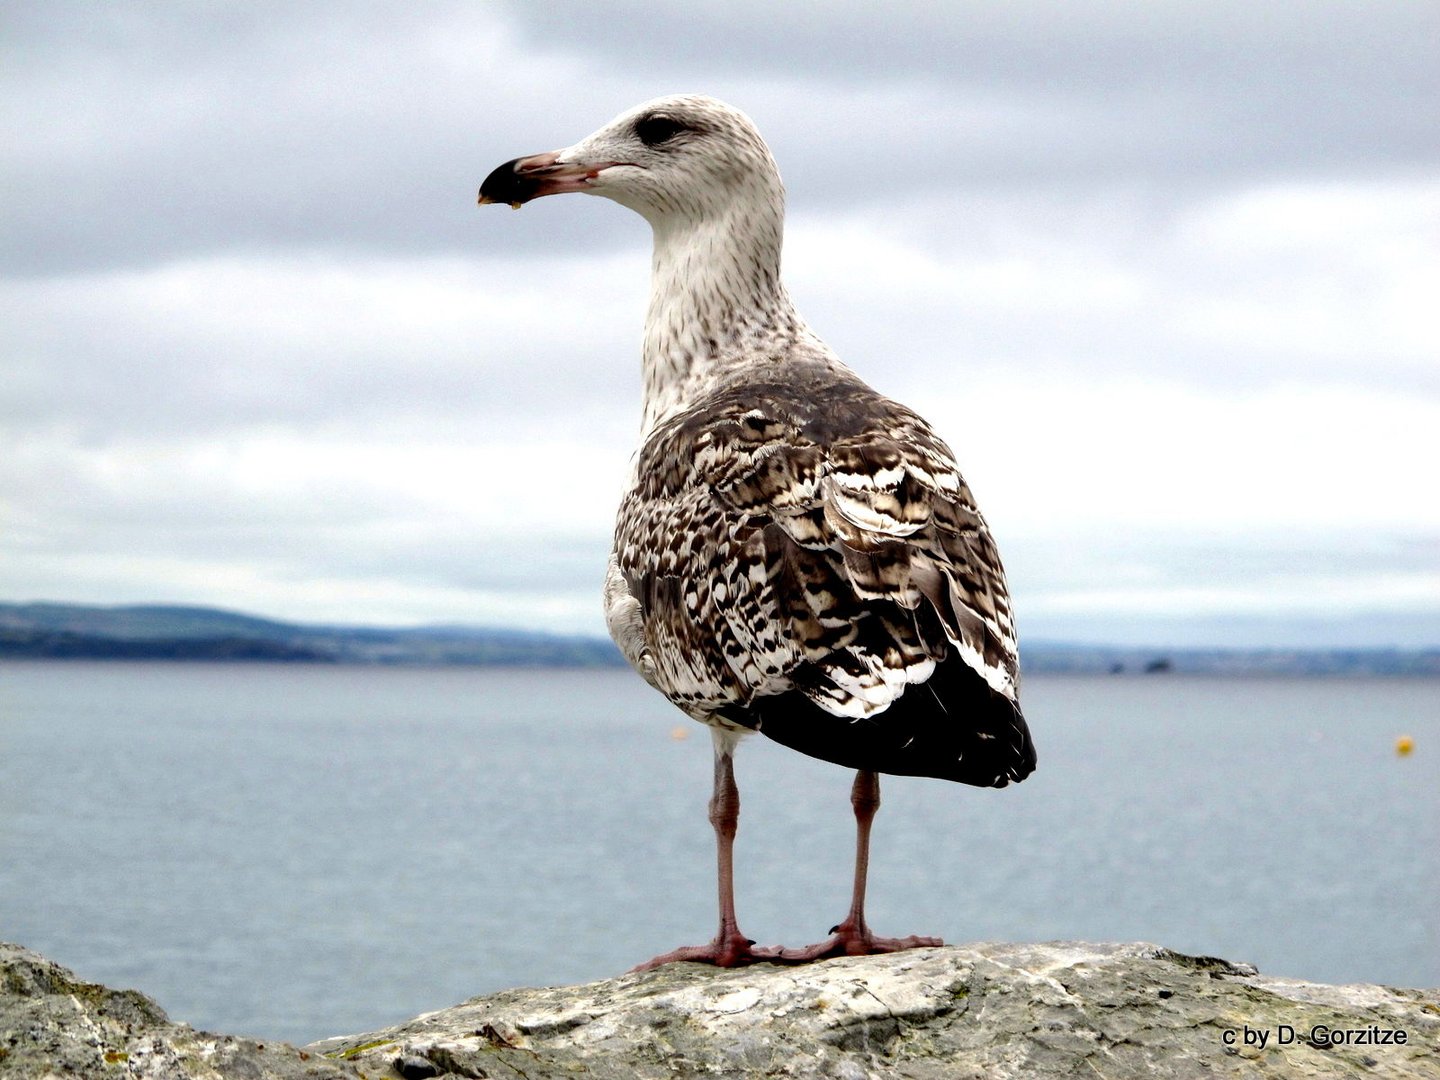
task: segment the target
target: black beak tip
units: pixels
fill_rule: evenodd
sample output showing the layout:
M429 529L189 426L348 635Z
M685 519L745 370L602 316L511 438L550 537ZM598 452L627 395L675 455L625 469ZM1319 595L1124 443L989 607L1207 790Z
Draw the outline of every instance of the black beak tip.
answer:
M479 198L482 203L520 204L534 198L539 188L539 181L535 178L521 175L516 170L516 165L521 159L517 158L500 165L485 178L479 190Z

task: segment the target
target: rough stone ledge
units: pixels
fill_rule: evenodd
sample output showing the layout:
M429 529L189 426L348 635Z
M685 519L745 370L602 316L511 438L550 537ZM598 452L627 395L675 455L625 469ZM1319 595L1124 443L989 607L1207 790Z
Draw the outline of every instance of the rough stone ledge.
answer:
M1440 1078L1440 992L1363 985L1331 986L1262 976L1248 965L1181 954L1146 944L981 944L839 960L792 968L764 966L722 972L690 963L575 987L513 990L478 998L382 1031L330 1039L303 1048L200 1032L170 1021L154 1002L140 994L81 982L65 969L19 946L0 946L0 1077L269 1078L489 1078L631 1080L713 1077L946 1080L1071 1077L1295 1077ZM1332 1046L1314 1036L1321 1029L1366 1033Z

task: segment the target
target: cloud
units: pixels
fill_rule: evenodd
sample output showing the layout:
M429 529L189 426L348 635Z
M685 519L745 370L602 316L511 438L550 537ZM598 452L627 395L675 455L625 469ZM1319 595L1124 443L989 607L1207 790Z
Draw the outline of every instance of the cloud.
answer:
M1232 0L1197 5L1109 2L1061 6L1044 2L869 5L851 1L827 4L822 18L810 7L743 1L676 8L636 1L577 11L545 5L512 5L509 10L536 43L563 43L608 72L642 55L656 81L704 79L761 90L757 110L777 85L812 103L819 93L836 107L776 109L758 117L774 142L796 139L801 161L822 161L837 144L925 146L929 162L959 165L961 179L1004 184L1047 181L1067 186L1102 178L1153 176L1176 182L1221 176L1257 176L1300 168L1353 172L1433 164L1435 126L1422 107L1440 88L1429 44L1440 25L1435 10L1406 3L1255 5ZM959 123L943 124L946 108Z
M27 133L9 151L6 268L38 273L166 260L217 249L331 246L350 251L449 254L474 252L468 199L487 168L519 153L567 144L638 99L695 86L734 98L754 114L779 154L794 189L832 204L875 206L903 191L1070 190L1140 183L1180 190L1306 171L1340 177L1425 171L1433 164L1434 124L1424 106L1440 89L1427 46L1440 20L1426 5L1100 5L964 4L828 5L823 19L804 7L734 3L682 9L640 2L576 9L572 5L355 3L328 10L276 3L158 8L57 2L8 7L3 112L8 129ZM572 242L613 243L621 226L600 227L593 215ZM539 248L556 234L538 229L515 241Z
M544 411L586 408L603 428L620 386L639 387L635 347L644 306L644 259L638 252L591 259L461 261L457 259L217 258L168 264L151 269L0 282L0 299L14 318L0 333L12 369L8 422L22 426L58 425L91 438L118 433L181 434L278 425L391 426L448 424L458 431L476 424L514 431L543 420ZM629 320L595 321L593 307L627 313ZM567 294L584 296L582 305L564 303Z
M49 273L163 262L205 253L326 247L353 253L474 253L474 193L486 170L546 129L546 101L515 91L517 67L543 85L579 87L582 70L574 61L533 51L521 56L505 20L476 5L357 4L328 10L264 3L217 9L206 5L164 9L62 3L30 6L6 38L5 126L32 134L11 149L5 268L17 273Z
M880 389L920 409L953 444L1002 542L1027 635L1181 640L1237 620L1268 634L1437 640L1434 568L1440 527L1425 468L1439 456L1439 186L1429 46L1438 17L1424 5L890 5L775 6L359 4L158 7L53 3L8 6L0 115L25 135L0 150L8 192L0 270L0 419L9 452L0 461L4 595L93 601L188 600L331 621L485 621L599 631L598 581L638 422L638 345L649 239L643 221L602 199L546 199L516 214L473 206L476 184L500 160L570 143L635 101L676 89L704 89L741 103L769 137L791 190L785 276L804 313L841 356Z
M788 231L787 268L810 316L828 334L877 352L891 322L867 318L873 310L908 309L906 338L930 356L963 356L966 363L1138 372L1202 383L1251 385L1303 372L1305 379L1437 390L1440 321L1424 298L1440 289L1440 274L1430 239L1440 230L1440 182L1265 185L1176 206L1140 197L1056 206L1022 197L997 197L950 207L931 201L902 205L883 216L798 214Z

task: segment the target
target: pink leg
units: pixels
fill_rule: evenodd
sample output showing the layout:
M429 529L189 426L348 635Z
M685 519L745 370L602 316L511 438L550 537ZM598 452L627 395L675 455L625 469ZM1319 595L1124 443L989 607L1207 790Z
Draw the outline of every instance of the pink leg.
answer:
M781 959L779 948L757 948L739 929L735 913L733 878L733 849L739 814L739 795L733 773L733 748L717 737L715 754L714 789L709 806L709 818L715 830L717 845L717 866L720 924L716 937L707 945L682 947L656 957L631 970L638 971L648 970L671 962L687 960L729 967Z
M864 906L868 869L870 829L875 815L881 803L878 776L874 771L859 770L853 785L851 799L856 819L856 857L851 907L845 921L830 930L833 936L827 941L803 948L782 950L781 959L791 962L802 962L838 956L885 953L920 947L941 946L942 940L934 937L912 936L904 938L883 938L874 936L865 922Z

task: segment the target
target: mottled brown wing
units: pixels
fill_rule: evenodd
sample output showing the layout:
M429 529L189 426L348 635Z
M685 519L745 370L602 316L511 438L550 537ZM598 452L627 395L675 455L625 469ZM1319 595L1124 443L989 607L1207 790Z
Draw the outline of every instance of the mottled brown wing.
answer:
M641 448L634 485L622 504L616 530L615 566L644 639L625 649L634 664L678 705L697 716L743 707L760 698L796 690L837 717L866 717L885 710L908 689L929 679L938 661L958 655L997 693L1014 701L1017 676L1013 624L997 552L949 451L918 416L856 382L796 400L754 386L715 398L659 427Z

